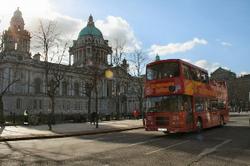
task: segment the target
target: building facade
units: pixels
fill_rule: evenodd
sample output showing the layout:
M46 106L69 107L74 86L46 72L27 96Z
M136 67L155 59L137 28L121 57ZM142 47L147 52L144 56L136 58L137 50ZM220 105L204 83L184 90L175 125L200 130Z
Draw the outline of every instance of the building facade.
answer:
M128 73L128 65L125 59L120 66L113 67L108 64L108 57L112 53L112 49L104 38L100 30L96 28L92 17L90 15L87 26L82 29L79 34L77 40L73 40L73 46L69 48L69 65L64 65L60 64L60 69L64 74L56 93L55 102L55 114L87 114L88 108L88 98L87 94L89 81L93 75L90 74L93 69L93 65L98 66L98 69L104 71L108 70L112 72L112 78L108 78L101 74L98 78L98 106L100 114L106 115L115 114L128 114L138 107L138 102L133 90L133 85L132 77ZM47 94L47 89L45 79L45 62L40 59L40 54L31 55L30 50L30 41L31 37L29 32L25 29L21 11L18 8L11 19L9 28L3 34L2 50L0 54L0 88L1 92L9 85L13 83L7 90L3 97L4 109L5 114L15 113L16 114L23 114L23 110L28 110L32 114L36 114L41 113L48 114L49 109L51 104ZM95 111L94 106L95 106L94 99L95 95L92 90L91 111ZM53 66L59 65L50 63Z
M228 89L228 99L229 103L232 108L233 111L250 111L250 75L245 75L238 77L235 76L237 75L233 72L222 68L219 68L212 73L211 74L211 79L222 81L226 81Z

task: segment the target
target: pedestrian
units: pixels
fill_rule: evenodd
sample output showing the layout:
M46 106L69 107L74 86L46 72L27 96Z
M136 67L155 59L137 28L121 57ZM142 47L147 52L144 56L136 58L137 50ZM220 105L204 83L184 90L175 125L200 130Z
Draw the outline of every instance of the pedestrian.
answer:
M13 119L13 115L11 111L10 114L10 120L13 124L12 117Z
M15 111L12 115L13 115L12 119L13 117L13 124L16 125L16 116Z
M91 115L91 125L93 123L95 126L96 113L97 112L92 112Z
M42 114L40 110L38 117L38 124L41 124L42 120Z
M28 125L29 124L28 119L28 111L26 110L24 110L24 125Z
M135 109L133 112L133 115L135 119L138 119L139 114L138 110Z

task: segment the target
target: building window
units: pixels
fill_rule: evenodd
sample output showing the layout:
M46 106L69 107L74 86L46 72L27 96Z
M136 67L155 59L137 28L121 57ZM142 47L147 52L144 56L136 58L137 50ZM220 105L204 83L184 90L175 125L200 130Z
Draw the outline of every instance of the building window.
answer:
M108 80L107 85L107 97L111 97L112 95L112 80Z
M71 106L70 105L70 101L68 101L67 104L67 110L70 110Z
M42 82L40 78L36 78L34 81L34 90L35 94L37 94L41 93L41 88Z
M42 109L42 100L39 100L39 109Z
M80 104L82 104L78 101L76 101L74 106L75 110L80 110Z
M90 51L90 48L87 48L87 52L89 55Z
M37 100L33 100L33 109L37 109Z
M17 31L20 31L21 29L20 25L17 26Z
M16 107L17 109L21 109L22 107L22 101L19 97L16 101Z
M74 94L75 96L79 96L79 84L80 83L76 82L74 84Z
M68 82L62 82L62 95L66 96L67 94L68 96L67 91L68 93L67 83Z

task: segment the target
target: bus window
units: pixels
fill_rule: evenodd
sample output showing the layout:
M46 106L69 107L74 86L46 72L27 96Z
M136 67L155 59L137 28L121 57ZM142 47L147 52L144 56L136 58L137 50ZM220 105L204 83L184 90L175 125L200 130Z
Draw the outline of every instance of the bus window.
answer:
M192 112L192 110L191 97L189 96L183 96L183 110L187 112Z
M211 110L210 100L209 99L205 99L204 104L204 110L209 111Z
M216 111L218 107L218 101L216 99L212 99L211 101L210 99L210 105L212 109L210 110L212 111Z
M191 80L192 79L191 72L189 67L185 65L183 65L183 74L185 79Z
M153 66L149 68L147 68L147 80L152 80L157 79L157 69L158 71L157 66Z
M168 78L178 77L180 72L179 71L179 67L178 63L174 62L170 62L166 63L156 64L155 65L147 67L147 76L146 74L147 80L163 79Z
M198 81L198 75L196 70L192 68L190 72L191 72L191 79L195 81Z
M204 110L204 102L202 98L197 97L196 99L195 97L195 110L196 112L200 112Z
M146 111L151 112L176 112L181 111L182 101L182 96L176 95L175 96L171 96L157 97L148 98L149 106L150 106L148 110Z
M220 109L225 109L225 102L221 100L219 100L218 103L217 108Z
M204 72L201 72L201 81L204 83L208 83L209 81L208 82L209 79L208 74Z
M207 73L193 68L190 70L191 79L195 81L203 82L204 83L208 83L209 82L209 78Z

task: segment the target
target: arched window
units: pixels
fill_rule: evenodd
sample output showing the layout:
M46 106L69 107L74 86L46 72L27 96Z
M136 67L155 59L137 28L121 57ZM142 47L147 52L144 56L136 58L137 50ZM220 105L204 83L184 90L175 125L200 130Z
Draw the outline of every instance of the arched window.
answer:
M34 81L34 90L35 94L39 94L42 93L42 89L41 91L42 85L42 80L40 78L36 78Z
M18 46L16 42L15 41L14 48L16 50L17 50L17 46Z

